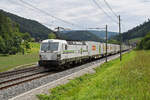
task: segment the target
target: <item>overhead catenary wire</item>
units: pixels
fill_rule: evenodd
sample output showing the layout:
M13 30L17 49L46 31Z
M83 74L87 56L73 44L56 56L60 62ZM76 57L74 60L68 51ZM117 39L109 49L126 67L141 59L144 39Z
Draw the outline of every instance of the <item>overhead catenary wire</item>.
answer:
M22 2L17 2L12 0L8 0L13 3L21 6L21 7L24 6L26 8L27 8L29 7L26 6L30 6L25 4L25 5L22 4ZM41 23L46 25L50 27L53 26L55 25L53 25L54 21L51 21L51 24L47 23L45 23L41 22ZM29 8L29 9L33 9L32 10L35 8L31 7L33 8ZM14 12L16 12L15 9ZM12 11L13 11L13 10L12 9Z
M55 25L53 25L54 21L52 21L52 24L46 23L41 23L44 24L50 27L53 26ZM17 4L19 4L20 6L20 3L13 1L10 0L10 2ZM22 6L26 7L27 6L23 5ZM32 7L32 9L35 9L35 8ZM66 29L70 29L68 28L63 28ZM25 4L28 6L29 6L29 5ZM24 0L22 0L22 1L23 1ZM30 7L31 7L32 6L30 6ZM38 9L36 9L36 10L37 10Z
M51 14L29 3L24 1L24 0L19 0L20 1L20 3L13 1L10 0L11 2L15 3L21 6L27 7L28 6L31 7L31 9L35 9L35 10L38 10L39 12L46 14L46 15L70 25L72 25L72 26L77 26L77 25L74 24L68 21L66 21L62 19L52 15ZM48 26L51 27L51 26L54 26L53 24L54 24L54 21L52 21L52 24L49 24L49 23L42 23ZM85 30L89 28L85 28L85 27L84 28L82 27L82 29L85 29ZM80 27L81 28L81 26L78 25L78 27ZM20 4L23 3L24 5ZM26 6L25 5L26 5ZM56 26L56 25L55 25Z
M104 10L96 0L92 0L97 7L110 19L115 23L118 24L118 21L115 20Z
M33 5L22 0L20 0L21 2L39 11L51 17L61 21L68 24L73 25L75 25L71 23L60 18L54 16L43 10L38 8L38 7L33 6Z
M104 0L104 2L106 5L111 11L114 15L114 17L115 15L118 19L119 17L114 11L110 5L106 0ZM120 25L125 26L123 23ZM119 20L122 21L122 19ZM118 22L118 24L119 24L119 23Z
M118 18L118 16L114 11L107 1L105 0L104 1L104 2L106 5L111 11L114 15L115 16Z
M26 4L24 5L23 6L27 5L25 6L27 7L28 6L32 8L33 9L35 9L41 12L42 13L43 13L53 18L63 22L70 25L75 26L75 24L68 21L62 19L58 17L54 16L51 14L33 5L23 0L18 0L22 2L20 3ZM111 16L110 17L104 9L97 4L98 7L101 8L102 8L102 9L109 18L110 18L115 22L117 22L115 20L111 18ZM46 25L51 27L52 26L54 25L52 24L44 23L42 24L46 24ZM83 29L90 29L88 28L84 28L86 27L82 28ZM96 0L95 2L97 3ZM12 0L10 0L10 1L11 1ZM93 1L94 1L95 0L93 0ZM56 26L56 25L55 24L55 26ZM77 25L76 24L76 26L77 26ZM81 29L81 26L80 27ZM98 29L98 28L97 27L97 29ZM100 28L99 27L99 29L100 29ZM102 27L102 29L103 29L103 28Z
M115 20L106 12L96 0L92 0L97 7L110 19L114 22L118 24L118 21Z
M46 15L58 20L66 24L68 24L72 26L75 26L82 27L75 24L68 21L62 19L58 17L54 16L47 12L37 7L33 6L33 5L22 0L20 0L21 2L39 11L42 13L46 14Z

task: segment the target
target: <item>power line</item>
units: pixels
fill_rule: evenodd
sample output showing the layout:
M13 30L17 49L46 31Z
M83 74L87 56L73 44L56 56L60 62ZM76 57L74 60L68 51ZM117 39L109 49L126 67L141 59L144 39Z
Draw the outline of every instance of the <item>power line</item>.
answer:
M118 24L118 22L111 17L99 4L94 0L92 0L97 7L102 11L103 11L106 16L114 22Z
M51 17L61 21L68 24L73 25L73 24L60 18L54 16L45 11L34 6L22 0L20 0L21 2L39 11Z
M75 24L74 24L70 22L57 17L52 15L49 13L45 11L34 6L22 0L20 0L21 2L39 11L51 17L61 21L67 24L69 24L73 26L75 26ZM76 25L76 26L77 26L78 25Z
M109 4L106 0L104 0L104 1L106 5L117 18L118 18L118 16L113 10Z
M28 5L22 5L22 3L13 1L12 0L8 0L13 3L21 6L22 7L23 6L29 8L26 6L30 6ZM53 24L45 23L41 22L41 23L46 25L50 27L53 26L55 25L53 25L54 21L50 22ZM29 9L35 9L33 7ZM14 12L16 12L15 10Z
M33 4L28 3L23 0L20 0L22 3L35 9L51 17L61 21L67 24L69 24L73 26L76 24L74 24L70 22L57 17L52 15L49 13L37 7L32 5ZM117 22L110 17L112 16L109 16L105 10L100 6L99 6L97 2L93 0L96 5L104 12L107 16L115 22ZM43 23L49 26L53 26L51 23L51 25L47 23ZM87 29L89 28L85 28L83 29ZM78 26L78 27L79 27L80 26ZM77 26L77 25L76 25L76 26Z
M114 22L118 24L118 22L111 17L100 5L100 4L97 3L96 0L93 0L93 1L98 8L102 11L104 12L104 14Z

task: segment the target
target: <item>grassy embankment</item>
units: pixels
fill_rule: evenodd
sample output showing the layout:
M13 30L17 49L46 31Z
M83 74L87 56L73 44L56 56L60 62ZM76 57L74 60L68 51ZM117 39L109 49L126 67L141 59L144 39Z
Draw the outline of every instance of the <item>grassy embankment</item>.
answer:
M142 40L142 37L138 37L140 38L135 38L128 41L132 43L139 41L138 42Z
M32 50L25 51L25 54L24 55L20 53L15 55L0 55L0 72L7 71L21 65L27 64L31 64L34 63L38 61L38 55L40 54L38 54L40 46L40 44L38 43L30 43L31 49Z
M123 56L123 61L120 63L119 59L114 60L104 64L100 67L96 68L96 73L94 74L87 74L74 80L72 80L67 84L60 86L57 87L51 90L51 94L49 95L38 95L39 99L42 100L150 100L150 51L132 51L132 52Z

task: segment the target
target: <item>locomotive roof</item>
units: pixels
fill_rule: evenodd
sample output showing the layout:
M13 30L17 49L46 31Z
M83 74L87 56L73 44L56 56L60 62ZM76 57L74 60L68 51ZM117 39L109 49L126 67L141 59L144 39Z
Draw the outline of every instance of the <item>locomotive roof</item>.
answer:
M43 40L42 43L47 42L56 42L67 43L66 40L53 39L45 39L47 40Z
M86 41L68 41L66 42L70 45L86 45Z

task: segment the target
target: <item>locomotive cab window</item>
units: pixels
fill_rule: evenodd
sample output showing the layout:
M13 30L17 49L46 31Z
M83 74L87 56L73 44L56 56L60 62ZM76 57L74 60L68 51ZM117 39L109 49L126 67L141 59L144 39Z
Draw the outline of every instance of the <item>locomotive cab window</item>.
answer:
M42 43L41 47L41 51L57 51L58 49L59 43L57 42L51 42L47 43Z

